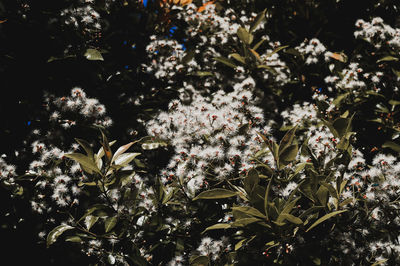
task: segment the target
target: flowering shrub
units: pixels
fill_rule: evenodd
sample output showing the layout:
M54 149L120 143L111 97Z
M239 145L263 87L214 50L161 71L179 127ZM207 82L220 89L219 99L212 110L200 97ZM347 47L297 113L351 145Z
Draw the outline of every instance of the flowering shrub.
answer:
M62 7L60 19L69 30L82 32L85 45L73 47L85 50L84 58L102 66L107 63L107 50L95 49L116 6L136 9L164 24L156 27L145 44L140 44L143 52L135 70L113 67L101 81L122 87L124 83L112 82L132 71L139 87L147 90L116 91L118 101L128 112L114 119L110 108L99 101L95 90L87 91L75 86L67 96L57 96L45 91L42 107L22 148L0 157L0 184L9 190L12 197L28 201L34 214L42 222L37 226L38 240L49 248L55 246L76 247L96 264L141 265L340 265L399 265L399 187L400 163L395 154L400 151L398 110L399 54L399 29L386 24L377 16L369 22L361 19L355 22L355 48L350 51L335 51L332 42L323 42L315 37L299 41L290 46L273 34L272 21L277 18L276 10L261 9L256 13L225 6L218 1L104 1L78 1ZM117 123L125 120L138 122L124 129L122 144L108 139ZM159 13L144 12L148 5ZM311 0L306 9L319 6ZM160 108L151 105L160 99ZM168 107L163 110L161 102L168 102ZM138 49L134 43L129 43L130 49Z

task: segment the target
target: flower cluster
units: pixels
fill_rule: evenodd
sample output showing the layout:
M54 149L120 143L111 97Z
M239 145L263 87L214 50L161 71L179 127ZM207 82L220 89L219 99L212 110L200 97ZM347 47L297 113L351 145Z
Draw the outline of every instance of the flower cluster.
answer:
M383 47L390 47L396 49L400 49L400 29L396 28L392 28L391 26L384 23L383 19L379 17L376 17L371 20L371 22L367 22L361 19L357 20L355 26L360 29L354 32L354 36L357 38L363 39L368 42L372 44L375 48L379 49Z
M330 53L329 51L328 53L326 48L318 39L314 38L310 40L306 40L298 46L294 48L305 57L305 64L308 65L315 64L319 62L322 56L324 56L325 61L329 61L330 57L329 58Z
M71 96L55 97L52 95L48 95L44 98L47 104L46 111L52 111L49 117L49 121L56 123L67 129L75 125L83 120L92 124L100 125L104 127L108 127L112 125L113 121L110 117L105 116L106 111L105 106L96 99L87 97L85 92L80 88L76 87L71 90Z
M269 131L268 127L260 128L259 126L265 121L261 109L251 104L255 99L251 92L256 83L249 77L236 85L233 92L227 93L222 91L216 92L210 100L199 95L193 103L187 106L178 101L171 102L169 111L160 113L157 118L147 123L147 129L149 134L160 138L169 140L175 149L175 153L167 167L161 172L163 183L179 180L187 193L193 197L197 191L207 185L207 180L221 180L235 175L236 171L246 172L251 166L250 155L259 150L260 140L257 136L257 131Z
M88 0L81 0L81 5L76 7L70 7L65 9L61 11L60 16L64 21L67 26L71 26L75 29L81 31L85 35L92 38L100 37L102 28L100 15L94 8L92 4L95 0L86 1Z

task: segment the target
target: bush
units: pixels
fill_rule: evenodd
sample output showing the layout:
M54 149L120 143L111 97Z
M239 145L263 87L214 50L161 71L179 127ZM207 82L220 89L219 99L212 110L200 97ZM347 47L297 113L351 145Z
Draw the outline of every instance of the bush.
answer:
M273 1L109 1L67 1L57 4L24 3L1 21L2 34L10 39L4 57L19 56L7 63L1 72L4 76L15 71L12 67L24 64L23 53L11 45L16 40L12 29L34 22L42 33L40 41L53 49L29 56L30 63L49 75L38 74L34 82L44 81L41 95L14 97L27 111L27 126L0 158L0 181L13 207L3 206L8 217L2 228L22 227L18 222L29 218L34 221L28 231L37 235L41 246L56 254L65 247L75 262L86 264L161 265L339 265L398 264L399 250L399 163L395 155L400 152L398 111L399 51L399 31L392 20L378 17L384 9L388 14L397 14L397 5L383 0L380 5L366 1L354 16L350 16L344 1L304 2L285 1L284 9ZM335 29L326 17L329 12L346 18L345 29ZM8 125L8 140L18 129ZM305 36L305 24L311 35Z

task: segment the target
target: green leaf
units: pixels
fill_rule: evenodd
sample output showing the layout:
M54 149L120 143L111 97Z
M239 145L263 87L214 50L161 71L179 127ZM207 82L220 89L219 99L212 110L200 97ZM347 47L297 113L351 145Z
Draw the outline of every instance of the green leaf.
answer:
M398 77L400 77L400 71L396 70L392 68L393 73Z
M248 45L250 45L252 43L253 39L253 35L246 30L245 28L241 27L239 27L237 31L237 34L240 40L244 43Z
M395 142L390 141L386 141L382 146L382 148L388 148L392 149L392 150L397 152L400 153L400 145L395 143Z
M268 202L268 198L271 185L273 177L271 177L267 186L264 199L264 209L267 220L269 220L269 216L268 209L269 207Z
M266 38L262 38L261 40L254 45L252 49L255 50L257 50L267 39Z
M98 152L96 156L96 157L100 159L101 158L103 157L105 153L104 154L104 149L105 148L101 147ZM109 142L109 146L111 147L112 145L116 143L116 140Z
M330 184L324 181L320 181L319 183L323 186L327 188L331 196L337 199L338 199L338 194L335 188Z
M240 206L238 207L232 207L233 212L234 211L238 211L250 216L250 217L254 216L253 217L265 218L267 217L258 210L252 207L248 206Z
M235 196L237 196L237 192L235 192L230 190L219 188L215 188L217 189L213 189L201 192L198 196L197 196L192 200L205 199L218 199L227 198Z
M316 194L317 197L322 206L325 206L328 200L329 194L328 196L329 191L326 187L321 185L317 191Z
M115 160L115 164L118 165L122 166L126 166L139 155L142 153L126 153L119 155Z
M334 127L340 138L345 135L345 134L351 130L351 118L345 118L339 117L333 122L332 126Z
M347 180L343 180L340 185L340 189L339 194L341 195L348 181Z
M332 104L336 106L340 106L340 103L347 98L347 97L350 93L348 91L347 93L341 94L336 97L333 101Z
M389 103L390 104L394 106L399 105L400 105L400 101L394 100L390 100Z
M298 126L296 124L296 126L289 130L284 136L281 141L279 145L279 151L278 153L279 155L283 153L287 148L293 144L294 136L295 138L295 133L297 129Z
M317 257L311 257L312 261L313 261L314 265L321 265L321 259Z
M250 194L251 194L257 184L258 184L259 180L259 176L257 170L253 169L252 169L248 172L247 176L244 181L244 187L247 193Z
M46 242L48 247L56 241L58 237L66 231L69 230L74 229L74 227L67 225L63 224L56 227L48 234Z
M114 217L108 217L105 221L105 232L107 233L112 230L115 226L118 220L117 216L112 216Z
M377 63L391 61L399 61L399 58L391 56L386 56L382 58L378 60L377 59Z
M268 57L272 56L273 54L277 53L282 50L290 46L286 45L285 46L281 46L277 48L271 52L266 55Z
M103 204L96 204L86 211L85 215L84 215L77 221L79 222L83 220L89 215L96 211L101 210L107 209L109 207Z
M293 215L286 213L282 214L281 214L284 219L294 224L298 225L303 224L303 221L299 218Z
M195 75L200 77L207 76L211 76L215 75L211 72L203 71L198 71L194 73L196 74Z
M82 243L82 239L78 236L69 236L67 237L66 237L65 241L67 242Z
M89 215L85 217L85 225L88 230L90 230L93 225L98 221L99 217L91 215Z
M350 197L351 198L348 198L340 203L339 206L342 207L352 202L353 202L354 198Z
M251 26L249 30L250 33L254 31L260 24L264 19L265 21L265 17L266 15L267 9L264 9L262 12L258 13L255 19L254 18L254 22Z
M235 68L237 67L232 61L224 57L214 57L214 61L215 60L226 65L230 67Z
M209 265L209 258L206 256L195 256L190 258L190 265L193 266L205 266Z
M288 164L294 160L295 160L296 157L298 153L298 146L297 144L293 144L285 149L279 156L279 162L280 166L279 169L281 169Z
M90 159L90 158L83 154L77 153L72 153L68 154L65 154L65 157L72 159L78 162L82 167L83 168L88 171L89 174L91 174L94 172L101 174L101 173L94 161Z
M119 156L127 151L133 144L137 142L138 141L133 141L135 142L131 142L118 148L113 157L111 163L115 161L118 157Z
M244 242L248 240L247 238L240 240L239 242L235 244L235 251L239 250L239 249L243 246Z
M96 61L104 61L104 57L103 59L101 52L95 49L89 49L91 48L87 49L84 55L87 58L85 59Z
M239 219L230 224L232 228L233 227L243 227L256 222L263 221L258 218L252 217L250 218L245 218Z
M112 158L112 151L111 151L109 143L107 138L103 131L104 130L99 130L101 131L102 139L102 143L101 143L103 147L104 153L108 163L110 163Z
M215 224L206 228L202 233L203 234L207 231L211 230L222 229L227 229L231 227L230 224L218 223L219 224Z
M348 211L346 210L338 210L340 211L335 211L331 213L329 213L320 218L309 227L306 231L307 232L321 223L331 218L332 217L344 212Z
M95 158L94 157L93 148L92 150L91 146L86 140L75 138L75 139L82 147L86 152L88 157L91 159Z
M237 53L233 53L229 55L229 56L233 58L239 62L243 64L247 63L245 62L245 58L244 58Z
M304 169L307 165L312 165L312 163L304 162L303 163L299 163L296 167L294 173L291 175L294 176Z

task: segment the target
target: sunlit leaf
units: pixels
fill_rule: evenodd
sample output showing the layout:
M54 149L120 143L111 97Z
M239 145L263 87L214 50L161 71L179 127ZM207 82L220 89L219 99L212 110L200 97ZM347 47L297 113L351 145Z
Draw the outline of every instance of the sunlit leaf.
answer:
M118 220L119 219L115 216L111 217L106 218L104 225L105 227L105 232L107 233L112 230L115 226Z
M99 50L88 48L90 49L87 49L84 55L86 58L86 59L90 60L99 61L104 61L104 59L102 55Z
M69 230L74 229L74 227L67 225L63 224L56 227L48 234L46 242L48 247L56 241L58 237L66 231Z

